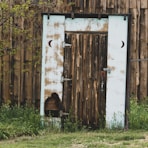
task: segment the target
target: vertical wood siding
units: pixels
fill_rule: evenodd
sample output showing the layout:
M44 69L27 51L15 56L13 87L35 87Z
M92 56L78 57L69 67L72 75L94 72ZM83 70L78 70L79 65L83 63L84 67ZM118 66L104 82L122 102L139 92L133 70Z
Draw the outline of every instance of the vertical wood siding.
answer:
M66 12L70 13L73 5L74 12L81 13L99 13L116 14L131 13L131 20L130 25L131 29L130 38L130 56L131 60L130 65L130 73L131 71L129 86L130 84L130 94L135 95L138 99L142 99L148 95L148 59L148 39L148 0L56 0L52 2L52 7L47 7L46 5L42 5L42 8L37 6L29 9L39 10L34 20L30 19L26 20L23 16L18 17L12 16L7 22L0 25L0 41L4 43L3 49L0 49L1 54L0 55L0 102L9 103L16 103L19 105L22 103L27 102L30 104L35 104L37 105L40 99L40 86L41 64L40 65L41 57L41 42L42 38L41 34L42 30L42 21L40 13L43 12ZM22 31L22 33L18 35L15 33L15 29L11 26L19 26ZM0 9L0 23L2 23L2 16L4 16L4 13L2 9ZM10 9L14 3L17 2L10 1L9 5ZM30 33L30 37L27 37L27 33ZM28 32L23 32L26 28ZM13 49L13 54L10 54L10 50L12 52ZM79 76L81 77L81 73Z
M72 33L66 33L67 42L69 41L70 44L72 44L71 48L66 46L65 50L64 67L64 77L68 78L67 77L72 79L72 81L65 81L64 84L64 93L63 104L66 112L70 112L68 111L71 110L74 112L74 116L85 125L98 126L98 122L104 117L105 111L105 105L106 101L105 96L106 92L105 88L106 80L106 76L101 74L102 71L103 73L103 68L107 66L107 46L103 46L108 44L107 43L107 34L102 34L96 33L90 34L87 32L80 33L76 33L70 32ZM104 86L105 87L101 88L101 84L103 82Z

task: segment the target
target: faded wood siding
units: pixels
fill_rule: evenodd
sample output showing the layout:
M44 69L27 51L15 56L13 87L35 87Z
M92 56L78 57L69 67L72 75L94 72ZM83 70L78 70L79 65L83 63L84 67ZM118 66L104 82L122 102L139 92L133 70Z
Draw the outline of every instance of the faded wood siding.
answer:
M105 113L105 105L106 101L105 97L106 93L105 87L106 83L106 76L104 72L103 74L103 68L107 66L107 46L105 46L107 41L107 35L105 32L104 34L98 33L89 34L88 32L82 33L76 33L70 32L72 33L66 33L67 42L68 42L73 45L70 47L66 47L66 54L64 60L64 77L73 79L71 80L73 81L65 81L64 84L64 91L63 104L66 112L69 112L71 109L74 113L74 116L79 120L83 122L84 125L98 126L98 122L104 117ZM101 89L101 87L102 82L103 83L103 87Z
M69 13L73 10L71 5L75 4L73 8L74 12L81 13L99 13L97 14L106 13L117 14L130 13L132 17L130 27L131 25L130 44L130 58L132 59L130 63L130 70L131 74L130 79L130 94L134 94L136 96L140 99L144 97L148 96L148 61L144 59L148 59L148 0L85 0L56 0L52 2L51 8L46 5L42 5L42 8L35 7L31 7L31 9L39 10L34 20L27 20L21 16L16 18L15 16L11 17L8 22L7 20L7 24L0 25L0 39L5 44L4 48L7 49L7 45L11 50L13 49L13 54L8 54L11 52L8 50L1 49L0 64L0 102L11 102L19 104L25 102L25 100L30 104L38 103L40 99L40 81L41 67L40 63L41 59L41 43L42 21L41 17L40 12L67 12ZM21 28L22 32L19 36L14 33L15 29L11 27L16 24ZM27 38L27 32L22 31L26 29L30 34L30 38ZM9 1L10 8L12 7L13 1ZM4 15L2 10L0 10L1 17ZM143 60L139 61L135 59L143 59Z

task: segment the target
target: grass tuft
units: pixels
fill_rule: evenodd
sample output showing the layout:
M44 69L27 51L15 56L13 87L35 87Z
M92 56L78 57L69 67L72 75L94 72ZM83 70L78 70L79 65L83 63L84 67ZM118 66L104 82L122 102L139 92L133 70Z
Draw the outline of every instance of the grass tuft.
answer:
M10 107L9 105L4 105L0 107L0 139L8 139L8 138L20 136L25 135L35 135L39 134L40 130L41 130L40 121L40 117L38 111L33 108L29 107L20 107L14 106Z
M129 117L130 129L139 129L148 130L148 98L146 99L144 99L146 100L140 103L138 103L136 99L131 99L130 104L130 110Z

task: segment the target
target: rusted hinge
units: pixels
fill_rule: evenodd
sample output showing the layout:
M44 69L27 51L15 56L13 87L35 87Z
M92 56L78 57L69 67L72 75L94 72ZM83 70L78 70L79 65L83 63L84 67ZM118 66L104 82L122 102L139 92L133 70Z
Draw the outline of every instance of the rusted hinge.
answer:
M65 77L61 76L61 82L70 81L72 81L72 79L68 78L63 78Z

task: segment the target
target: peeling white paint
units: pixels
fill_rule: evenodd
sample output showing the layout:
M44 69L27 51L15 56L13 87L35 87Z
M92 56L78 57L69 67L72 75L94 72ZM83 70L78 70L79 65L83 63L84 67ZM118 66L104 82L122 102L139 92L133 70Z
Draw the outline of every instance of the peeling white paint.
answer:
M43 29L42 48L42 66L41 85L41 95L40 114L43 115L44 115L44 102L47 97L51 95L51 93L56 92L59 96L61 100L62 98L62 89L61 77L63 70L63 52L62 43L64 40L64 34L65 28L64 24L65 20L65 16L56 16L54 15L52 16L48 19L47 15L44 15L43 18ZM51 41L50 44L49 46L49 41Z
M71 18L67 18L65 21L65 30L68 31L93 31L97 32L101 31L103 32L107 32L108 28L108 19L106 18L99 19L95 18L77 18L73 19Z
M106 100L106 125L108 128L115 127L120 127L124 128L125 116L125 109L126 89L126 75L127 55L127 39L128 23L128 19L127 17L125 21L123 16L109 16L109 21L108 40L108 57L112 57L107 59L108 67L115 67L113 68L115 69L110 71L112 72L107 74L107 88L106 93L107 91ZM125 45L122 49L121 47L122 45L122 41L124 41ZM121 71L125 71L122 74Z

